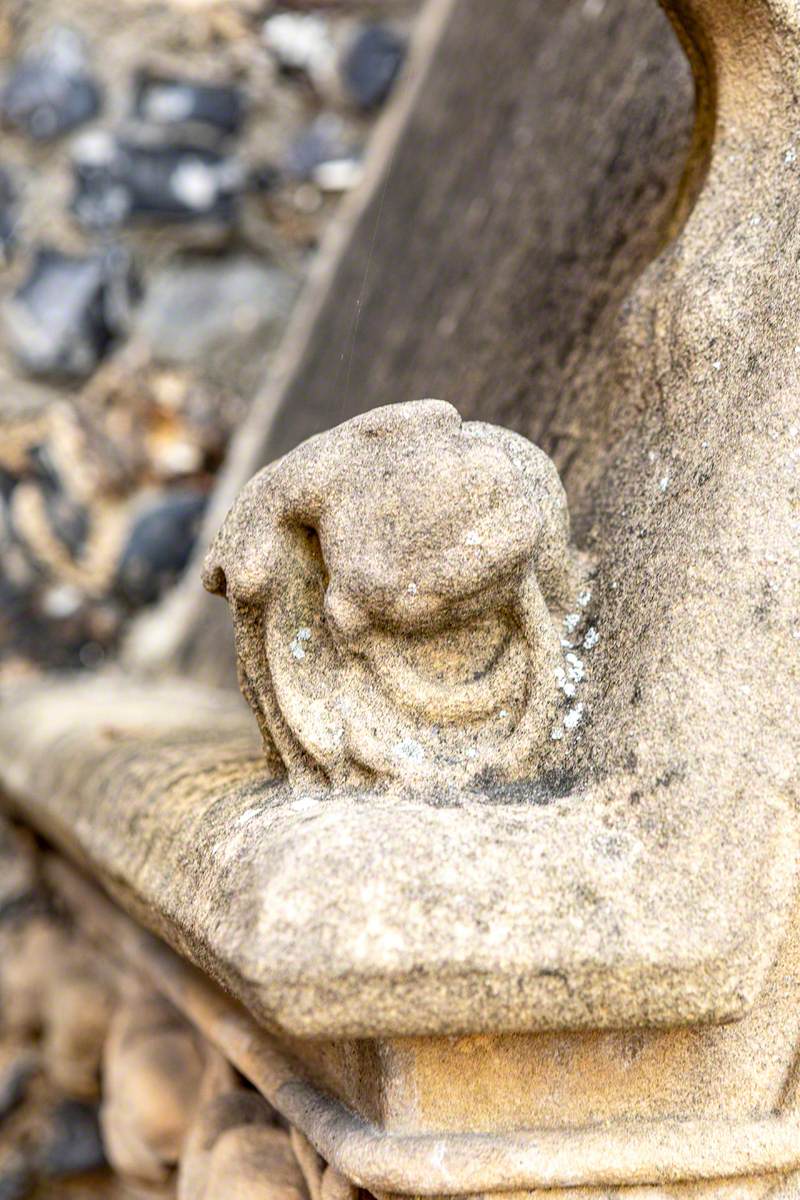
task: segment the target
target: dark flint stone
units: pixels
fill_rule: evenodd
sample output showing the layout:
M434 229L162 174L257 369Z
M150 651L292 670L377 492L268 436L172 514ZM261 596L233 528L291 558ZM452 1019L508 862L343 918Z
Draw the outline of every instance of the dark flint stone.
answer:
M61 481L60 476L53 461L50 447L46 441L29 447L27 458L32 474L43 483L52 487L61 487Z
M16 1109L24 1100L28 1089L28 1085L36 1071L36 1060L30 1051L21 1049L12 1061L6 1064L0 1071L0 1121Z
M18 482L18 478L0 465L0 496L5 502L9 499L15 488ZM2 522L0 522L0 528L2 528Z
M196 490L182 489L164 494L144 511L133 524L118 569L115 588L118 594L135 606L153 602L179 575L186 566L192 553L207 500L207 495Z
M2 573L7 555L4 550L0 567L0 662L7 656L24 660L51 670L74 670L82 665L80 652L87 639L83 616L78 614L75 619L59 621L43 616L39 609L39 595L36 578L24 586L3 578ZM27 918L31 913L40 911L42 902L39 894L33 891L0 905L0 920L4 923Z
M24 1161L21 1156L16 1155L5 1161L0 1159L0 1200L23 1200L31 1195L35 1187L35 1178L30 1168Z
M3 644L8 636L6 631L16 624L21 625L30 619L31 614L29 592L31 587L23 588L3 577L0 571L0 648L4 648ZM12 635L8 640L14 640Z
M62 491L47 489L44 494L45 506L50 527L54 535L68 551L72 558L78 558L87 542L90 526L89 515L85 507L81 505Z
M66 255L52 248L41 247L37 250L29 276L7 303L5 309L5 324L10 348L21 365L32 374L82 378L90 374L115 341L127 331L132 306L138 293L129 255L119 247L83 257Z
M248 174L247 186L250 191L258 193L266 193L274 191L280 185L282 178L282 171L274 164L263 163L252 167Z
M343 61L341 71L343 81L353 101L362 109L369 110L380 106L388 96L404 60L406 49L406 42L388 27L376 24L364 27L356 36Z
M92 135L77 146L73 160L75 187L71 210L86 228L102 229L111 228L139 218L181 222L207 220L226 225L232 224L237 216L239 196L243 188L243 174L236 160L207 147L178 144L146 143L116 139L108 135Z
M77 127L96 116L100 109L102 98L99 87L88 71L81 42L77 34L67 29L54 29L41 50L23 59L13 70L0 95L0 114L5 122L22 130L35 139L51 139Z
M0 920L8 909L16 907L23 901L29 900L37 885L36 870L31 851L10 823L3 820L0 824ZM14 1064L30 1057L21 1047L11 1061L0 1055L0 1116L4 1110L4 1098L7 1092L9 1073L14 1074Z
M53 534L69 552L72 557L77 557L84 547L89 534L90 520L86 508L66 492L61 478L53 463L48 447L44 446L34 446L29 453L29 460L35 476L39 482L49 525Z
M17 224L16 195L11 176L7 169L0 165L0 261L10 262L17 243L16 230Z
M235 86L210 84L170 77L143 70L135 76L133 112L138 118L156 125L173 126L196 123L209 126L223 134L236 134L241 127L245 112L245 103L243 93Z
M346 139L341 121L331 114L323 114L310 123L290 144L285 155L284 167L287 177L297 181L306 181L312 178L315 171L321 164L351 158L353 151Z
M40 1174L48 1178L57 1178L94 1171L106 1166L106 1159L103 1147L96 1107L73 1100L64 1100L57 1105L48 1116L47 1127L38 1148L36 1161Z

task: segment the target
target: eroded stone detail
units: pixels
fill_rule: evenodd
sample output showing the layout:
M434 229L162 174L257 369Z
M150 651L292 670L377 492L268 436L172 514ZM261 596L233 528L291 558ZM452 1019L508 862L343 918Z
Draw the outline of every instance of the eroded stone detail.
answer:
M412 784L505 780L526 776L548 744L558 698L557 673L561 663L560 624L576 588L565 495L555 468L546 455L521 436L484 423L463 423L451 404L428 400L373 410L311 440L255 476L234 505L206 560L204 586L226 597L233 615L241 686L258 719L268 752L281 757L292 782L305 786L323 781L350 787L389 782Z

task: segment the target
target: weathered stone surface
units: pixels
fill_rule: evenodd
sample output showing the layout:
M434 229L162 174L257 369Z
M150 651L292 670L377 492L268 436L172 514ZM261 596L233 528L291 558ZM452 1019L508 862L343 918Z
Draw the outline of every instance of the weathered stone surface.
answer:
M398 1194L449 1196L518 1190L537 1196L601 1200L611 1187L644 1185L643 1196L678 1197L750 1198L791 1195L793 1174L800 1166L800 1119L796 1091L797 935L789 936L756 1007L745 1019L728 1026L520 1036L403 1039L348 1042L291 1041L289 1048L265 1032L238 1003L127 918L65 862L50 858L46 874L96 943L153 982L237 1067L297 1131L291 1139L313 1200L353 1199L352 1180L378 1197Z
M738 837L745 808L788 812L797 799L797 731L800 715L797 599L800 583L796 530L798 429L796 328L786 315L797 292L797 230L786 218L796 199L795 67L800 63L800 25L779 6L764 1L745 17L737 10L729 18L742 34L739 41L714 4L676 5L675 21L689 42L702 45L704 68L698 65L699 119L682 200L687 207L703 187L682 232L639 281L618 321L596 384L608 400L603 442L584 463L578 502L584 545L595 557L584 634L579 611L564 623L568 640L580 628L582 654L567 660L585 687L576 716L584 719L576 738L557 737L533 774L550 804L541 814L520 809L538 827L537 848L558 844L564 876L581 894L604 895L573 858L596 816L608 824L593 830L584 852L597 871L607 835L622 862L635 835L637 869L643 868L653 823L686 833L702 812L704 824L688 857L669 836L654 836L663 856L652 859L653 876L664 882L674 867ZM562 780L584 828L549 825ZM482 843L473 829L459 854L452 853L468 822L463 815L447 841L451 861L459 864ZM252 569L246 537L259 524L250 514L232 542L243 575ZM636 908L640 932L647 926L642 883L627 879L620 889ZM426 864L448 861L448 851L426 824ZM605 897L586 920L597 937L604 921ZM384 629L391 629L397 587L380 612ZM568 973L572 987L586 1004L592 987ZM334 540L330 586L335 592L341 550ZM487 864L503 837L499 826L484 851ZM270 627L254 623L252 637L269 645ZM767 138L759 132L764 103L773 115ZM775 686L775 663L784 663L787 687ZM297 452L299 463L323 444L312 441ZM526 883L526 910L543 918ZM565 925L551 942L565 950L569 939ZM668 924L671 902L663 891L660 918ZM370 835L380 829L377 807L369 813ZM618 952L605 942L598 958L615 960ZM748 314L748 338L738 332L742 311ZM403 838L396 816L389 846ZM545 918L538 927L542 945L550 938ZM266 490L264 521L276 503ZM327 479L323 469L316 478L323 498ZM718 109L713 129L705 102ZM424 464L411 438L409 456ZM414 872L401 854L406 882ZM741 45L754 46L753 56L742 56ZM765 48L781 44L782 58ZM625 994L618 975L612 991ZM251 489L241 511L256 500ZM565 900L559 911L576 913Z
M552 462L530 442L495 426L462 422L453 406L432 400L378 409L318 437L255 476L235 505L208 556L204 576L205 587L227 598L235 627L240 683L262 729L268 758L280 757L294 786L399 786L490 785L531 776L554 734L567 670L560 639L562 621L578 597L580 572L570 548L566 498Z
M731 1019L748 1011L762 987L789 915L795 876L796 836L793 817L777 796L710 790L699 798L692 781L675 778L634 795L635 781L617 796L612 785L560 777L489 792L431 788L405 797L354 792L292 792L262 761L241 702L190 685L138 686L111 678L33 687L5 704L0 715L0 782L33 822L69 853L90 865L124 906L237 994L268 1026L299 1035L336 1036L603 1027Z
M528 781L506 787L418 787L416 791L293 789L237 740L234 715L223 734L212 697L162 694L182 711L148 738L139 710L158 706L159 695L123 691L111 730L100 719L105 681L16 694L0 723L4 786L32 821L97 874L123 904L235 994L276 1037L262 1038L249 1015L158 947L150 951L169 987L335 1170L381 1197L543 1189L584 1197L618 1187L647 1189L638 1195L792 1196L800 1155L797 863L797 501L798 375L797 81L800 76L799 14L782 0L698 0L673 7L698 75L699 121L678 210L683 230L639 282L596 364L559 397L550 417L573 416L585 436L569 472L581 544L595 559L590 595L564 628L584 696L580 736L557 738ZM280 1055L279 1039L298 1051L309 1079Z

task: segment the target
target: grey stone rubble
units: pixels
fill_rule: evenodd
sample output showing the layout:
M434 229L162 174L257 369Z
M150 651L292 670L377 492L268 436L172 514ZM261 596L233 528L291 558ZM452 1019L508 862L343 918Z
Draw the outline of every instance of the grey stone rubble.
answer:
M102 100L101 90L91 73L82 39L74 30L67 27L57 27L50 31L44 43L16 65L0 91L0 119L21 129L34 139L45 140L57 137L93 119L100 111Z
M127 332L138 291L137 281L129 255L120 245L88 256L66 255L51 247L37 247L28 278L5 304L3 313L7 340L11 350L25 370L38 375L81 379L89 376L101 360Z
M183 127L196 124L210 127L221 134L235 134L239 132L245 117L246 101L240 89L231 85L210 84L189 79L172 77L143 69L136 75L134 85L133 112L140 119L158 125Z
M77 219L89 230L112 229L136 220L175 221L206 221L225 228L237 220L239 200L245 177L236 160L217 150L200 145L173 141L164 143L141 139L126 139L95 133L83 138L74 151L75 190L71 204Z

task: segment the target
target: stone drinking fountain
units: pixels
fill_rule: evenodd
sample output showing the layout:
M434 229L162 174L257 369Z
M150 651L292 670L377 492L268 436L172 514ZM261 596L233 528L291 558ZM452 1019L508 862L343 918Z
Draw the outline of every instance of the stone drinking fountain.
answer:
M692 62L698 95L696 130L668 241L627 297L586 387L602 397L603 420L569 497L550 458L520 434L458 415L458 396L379 406L303 443L256 474L237 498L205 560L204 586L226 600L234 626L239 684L254 719L236 694L195 682L118 674L17 686L0 711L0 782L12 813L41 836L43 870L84 934L126 981L105 1049L103 1120L109 1156L121 1172L158 1180L176 1162L180 1200L291 1196L468 1197L502 1193L544 1198L793 1197L800 1194L800 920L797 903L800 688L800 7L795 0L671 0L665 5ZM174 1119L147 1110L158 1085L168 1091Z

